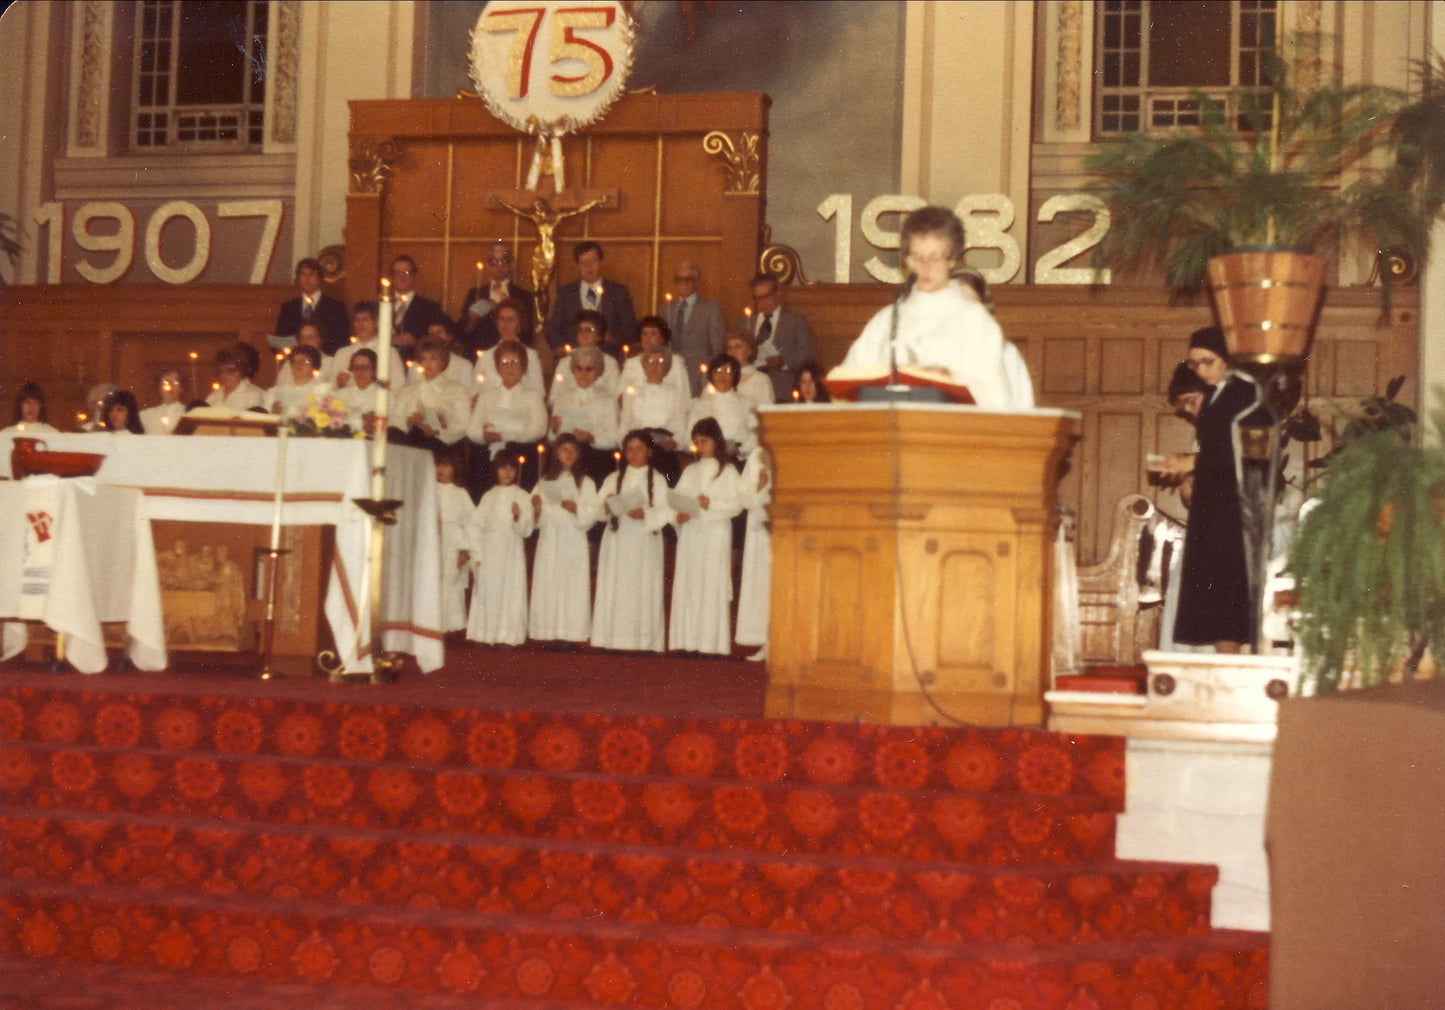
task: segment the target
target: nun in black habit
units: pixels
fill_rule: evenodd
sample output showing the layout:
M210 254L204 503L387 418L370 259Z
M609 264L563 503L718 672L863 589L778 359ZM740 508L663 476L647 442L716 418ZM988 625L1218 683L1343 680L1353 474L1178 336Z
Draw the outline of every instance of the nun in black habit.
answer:
M1191 457L1167 456L1166 467L1180 477L1193 471L1193 494L1185 539L1174 641L1191 645L1214 645L1218 652L1234 653L1254 640L1258 617L1257 593L1253 585L1254 558L1263 528L1264 509L1260 490L1266 465L1244 456L1242 430L1269 425L1269 416L1259 386L1251 376L1229 368L1223 332L1215 326L1191 334L1189 364L1210 388L1196 425L1198 453Z

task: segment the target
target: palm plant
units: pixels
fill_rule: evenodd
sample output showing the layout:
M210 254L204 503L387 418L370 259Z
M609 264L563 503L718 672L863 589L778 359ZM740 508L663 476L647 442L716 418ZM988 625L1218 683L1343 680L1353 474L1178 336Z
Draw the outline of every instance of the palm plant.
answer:
M1298 609L1295 632L1319 691L1333 691L1344 685L1368 686L1384 682L1396 668L1412 677L1427 647L1445 642L1445 527L1440 514L1440 496L1445 487L1445 450L1422 445L1418 425L1370 423L1368 419L1330 460L1326 477L1306 504L1287 564L1295 580Z
M1198 124L1161 136L1135 134L1100 142L1086 163L1089 170L1104 177L1097 190L1113 213L1113 227L1097 255L1127 269L1162 262L1168 284L1176 290L1195 290L1204 283L1209 259L1230 251L1262 246L1309 253L1347 235L1369 236L1379 248L1405 249L1420 258L1427 247L1429 222L1413 189L1371 168L1376 152L1393 150L1400 142L1393 128L1406 99L1402 92L1371 85L1325 85L1302 91L1292 84L1286 60L1273 53L1266 62L1268 84L1261 89L1239 88L1233 92L1234 116L1220 100L1197 92ZM1445 153L1445 139L1435 140Z

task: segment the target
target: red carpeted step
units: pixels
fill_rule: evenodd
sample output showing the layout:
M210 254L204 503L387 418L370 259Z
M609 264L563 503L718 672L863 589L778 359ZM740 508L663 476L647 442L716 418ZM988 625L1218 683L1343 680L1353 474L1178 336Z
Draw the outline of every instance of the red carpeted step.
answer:
M617 777L573 772L517 773L496 769L416 770L402 763L290 758L177 755L169 751L114 752L47 744L10 744L0 749L0 771L10 804L40 810L103 810L197 818L232 824L261 822L530 836L612 843L680 845L702 850L737 847L777 852L808 852L989 863L1054 862L1111 857L1115 826L1112 800L1075 796L1052 797L926 790L892 791L766 782L743 783L647 776Z
M117 815L48 817L0 807L0 827L8 841L7 873L29 879L279 898L332 899L356 905L486 910L567 918L604 916L683 925L697 924L825 935L874 935L908 939L955 936L968 940L1029 944L1200 934L1209 929L1210 894L1218 875L1214 867L1115 861L1020 867L759 853L739 850L709 854L680 848L554 843L535 838L480 839L436 834L267 826L221 831L211 824Z
M129 888L86 889L17 881L0 903L6 956L65 957L153 968L474 993L480 1000L529 998L653 1007L749 1008L786 1005L792 1010L854 1006L1016 1007L1022 1010L1218 1007L1263 1008L1267 1000L1267 936L1221 930L1199 937L1055 945L1041 951L996 944L921 944L886 938L811 938L753 931L717 931L621 922L597 923L418 909L375 910L359 921L332 905L293 899L284 906L238 897L163 897Z
M68 745L286 757L321 757L360 761L403 761L415 767L484 768L548 772L573 771L625 776L653 774L686 779L717 779L823 787L847 785L896 791L918 789L1103 798L1122 808L1124 772L1121 737L1067 736L1038 730L842 725L792 720L708 719L481 711L467 708L389 704L353 700L355 694L323 694L324 699L126 692L121 679L95 689L31 687L13 683L0 687L0 738Z

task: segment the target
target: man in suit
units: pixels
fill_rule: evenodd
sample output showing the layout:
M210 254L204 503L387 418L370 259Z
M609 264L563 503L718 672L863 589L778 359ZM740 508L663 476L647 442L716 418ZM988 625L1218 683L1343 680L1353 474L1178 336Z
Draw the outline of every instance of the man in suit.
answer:
M637 331L635 316L629 292L623 284L602 278L604 255L601 245L594 241L582 241L573 250L580 277L578 281L559 288L556 301L546 327L546 339L554 351L567 344L571 338L577 314L584 309L600 312L607 321L610 344L605 349L616 355L620 346L635 344Z
M426 337L431 326L439 324L451 330L452 324L438 303L418 295L416 289L418 271L415 261L404 253L393 260L390 269L394 305L392 342L406 362L411 363L415 346Z
M303 322L315 323L321 331L324 353L331 355L348 344L350 321L345 304L339 300L325 295L321 290L322 266L315 258L305 258L297 263L295 277L300 293L297 297L284 302L280 308L273 333L277 336L294 338Z
M758 368L769 375L774 388L776 402L789 402L796 370L814 360L814 349L809 326L804 316L782 306L780 289L776 278L766 274L758 274L751 283L753 313L751 317L740 322L737 328L753 334L758 346Z
M495 307L508 298L519 303L524 309L519 336L523 343L531 345L535 323L535 299L533 293L513 283L514 255L510 247L499 241L491 249L485 262L486 278L482 285L469 289L462 302L459 343L472 359L479 352L493 349L500 339L493 313Z
M697 397L708 382L702 367L723 351L726 326L722 307L717 303L701 298L698 292L700 277L699 267L691 261L681 261L674 269L672 297L663 304L660 314L672 332L671 346L674 353L682 358L685 364L692 397Z

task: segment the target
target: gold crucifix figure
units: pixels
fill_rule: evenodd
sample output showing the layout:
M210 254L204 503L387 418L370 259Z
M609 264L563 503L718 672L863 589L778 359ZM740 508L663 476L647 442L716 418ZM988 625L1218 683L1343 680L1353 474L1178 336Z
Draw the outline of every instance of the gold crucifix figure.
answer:
M558 205L555 209L547 198L532 191L517 191L490 194L488 202L531 224L538 236L531 260L531 284L535 294L536 326L544 326L550 310L550 286L556 270L556 252L555 235L558 225L567 219L581 215L595 208L617 206L616 190L594 191L566 191L557 195Z

